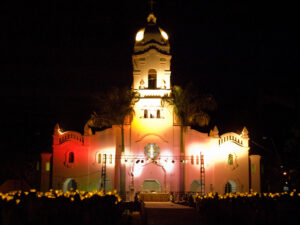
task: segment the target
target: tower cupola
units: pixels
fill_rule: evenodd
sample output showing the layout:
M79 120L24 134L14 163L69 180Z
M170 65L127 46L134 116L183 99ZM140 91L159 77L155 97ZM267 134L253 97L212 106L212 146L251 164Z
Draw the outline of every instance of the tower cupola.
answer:
M146 26L138 31L135 38L134 53L141 53L147 51L152 48L153 48L160 52L165 54L169 54L170 52L170 47L168 39L169 39L168 34L162 29L158 26L156 22L157 19L152 12L148 15L147 20Z
M163 96L170 93L171 86L170 81L170 77L171 73L170 66L171 60L170 47L168 34L156 24L157 19L152 12L147 18L147 22L144 28L140 29L136 34L135 38L134 51L132 56L133 72L133 89L139 92L141 97L151 97Z

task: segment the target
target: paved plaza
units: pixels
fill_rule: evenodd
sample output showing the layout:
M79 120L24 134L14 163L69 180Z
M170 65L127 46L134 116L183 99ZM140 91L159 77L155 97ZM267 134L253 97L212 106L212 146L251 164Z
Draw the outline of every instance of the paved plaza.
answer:
M142 218L141 224L146 225L175 225L173 224L180 225L190 225L199 224L199 218L198 214L195 209L190 207L172 203L173 202L145 202L141 212Z

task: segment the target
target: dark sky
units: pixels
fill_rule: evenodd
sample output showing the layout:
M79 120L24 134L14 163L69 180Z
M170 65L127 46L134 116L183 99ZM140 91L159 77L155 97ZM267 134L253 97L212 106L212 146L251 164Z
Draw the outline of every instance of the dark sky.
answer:
M2 138L5 143L0 151L25 152L41 152L51 147L51 136L54 125L58 121L64 129L73 129L83 132L83 127L93 109L93 103L90 96L100 90L113 86L130 86L132 81L132 73L131 56L136 32L145 24L150 9L146 0L121 1L78 0L48 1L27 1L13 0L0 3L1 39L0 51L1 75L0 91L2 110L1 120ZM299 136L299 107L297 103L299 94L299 85L295 78L299 75L299 28L296 7L283 2L249 1L209 1L157 0L154 9L159 25L169 34L172 54L172 83L183 85L192 81L202 93L213 93L218 103L218 110L212 114L212 125L218 125L220 132L233 131L240 132L244 125L248 127L252 138L260 143L263 136L273 137L280 149L284 148L286 140L292 135Z

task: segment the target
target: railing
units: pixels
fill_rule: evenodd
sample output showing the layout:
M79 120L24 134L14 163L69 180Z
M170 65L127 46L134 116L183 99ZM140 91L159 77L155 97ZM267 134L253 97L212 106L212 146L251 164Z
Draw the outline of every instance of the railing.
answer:
M220 137L219 141L219 145L220 145L228 141L230 141L236 144L241 146L243 145L243 141L242 138L235 134L231 133L232 134L228 134Z
M59 142L59 144L61 144L65 142L70 140L74 140L79 142L83 144L84 144L84 138L81 134L76 132L69 131L67 132L66 132L60 135Z
M170 95L171 91L170 89L138 89L137 92L139 92L141 97L159 97L167 95Z

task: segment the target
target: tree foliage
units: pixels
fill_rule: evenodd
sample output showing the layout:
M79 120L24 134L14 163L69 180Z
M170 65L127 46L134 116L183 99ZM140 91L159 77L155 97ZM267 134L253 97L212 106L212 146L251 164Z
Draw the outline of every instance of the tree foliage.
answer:
M211 94L199 94L197 90L190 84L183 89L179 86L174 86L172 91L171 96L164 96L162 100L163 102L168 104L173 105L175 114L177 115L182 125L183 126L194 125L201 126L206 126L209 124L210 118L209 112L214 110L218 107L214 98Z
M100 128L109 127L113 125L122 125L126 117L128 116L132 117L134 113L133 107L136 101L138 101L138 94L130 89L125 87L122 88L114 87L104 92L98 93L95 97L95 110L92 115L93 126Z

